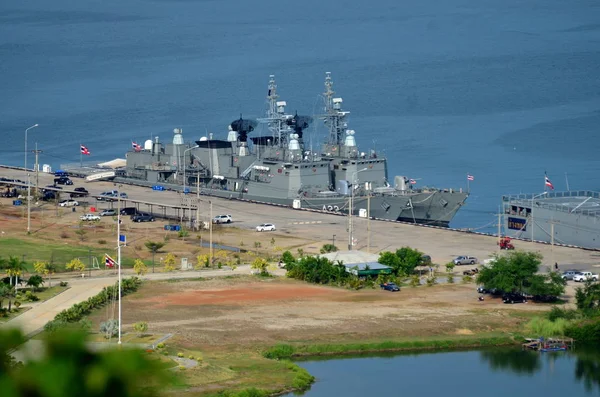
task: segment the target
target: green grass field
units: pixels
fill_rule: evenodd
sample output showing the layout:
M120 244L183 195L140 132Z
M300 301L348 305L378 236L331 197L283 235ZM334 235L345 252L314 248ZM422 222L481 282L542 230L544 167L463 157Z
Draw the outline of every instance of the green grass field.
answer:
M33 262L40 261L53 262L57 267L57 271L64 271L65 265L73 259L78 258L87 266L90 266L91 257L95 257L102 270L104 267L104 255L107 254L116 259L115 250L108 247L104 248L100 248L84 246L73 246L66 244L56 244L30 241L12 238L2 238L0 241L0 257L5 258L12 256L17 256L25 259L27 272L33 272ZM123 267L133 267L134 259L123 257L122 262ZM148 266L151 266L151 261L145 261Z

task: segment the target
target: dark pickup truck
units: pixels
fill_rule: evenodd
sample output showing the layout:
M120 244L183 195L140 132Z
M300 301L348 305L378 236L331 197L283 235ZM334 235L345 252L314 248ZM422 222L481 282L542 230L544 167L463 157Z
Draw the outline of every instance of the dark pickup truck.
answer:
M394 292L400 291L400 288L394 283L383 283L385 284L380 284L381 289L389 291Z

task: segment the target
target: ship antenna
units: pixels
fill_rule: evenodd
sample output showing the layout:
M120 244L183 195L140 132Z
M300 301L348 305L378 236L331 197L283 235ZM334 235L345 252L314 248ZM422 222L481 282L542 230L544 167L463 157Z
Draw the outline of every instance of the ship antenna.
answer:
M325 109L327 113L329 113L334 110L333 109L333 96L335 93L333 90L333 82L331 76L331 72L326 72L325 87L325 91L324 95L325 99Z
M277 101L278 97L277 92L277 86L275 82L275 76L270 74L270 79L268 87L268 92L267 99L269 107L267 117L270 118L277 118Z

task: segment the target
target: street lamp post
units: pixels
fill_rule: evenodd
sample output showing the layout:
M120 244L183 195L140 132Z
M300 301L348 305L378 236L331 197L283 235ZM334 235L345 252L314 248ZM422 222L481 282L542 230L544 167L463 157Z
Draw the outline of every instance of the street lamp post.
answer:
M185 195L186 190L186 186L187 182L186 177L186 166L187 164L185 160L185 154L186 152L199 147L199 145L196 145L194 146L184 150L183 157L183 172L184 186L183 191Z
M121 192L120 190L122 185L118 185L118 193L117 222L117 251L118 273L118 345L121 345L122 341L121 339L122 335L122 295L122 287L121 264L121 240L120 236L121 214Z
M356 177L358 173L362 172L367 170L369 168L363 168L363 169L356 171L352 173L352 179L350 200L349 211L349 225L348 250L351 251L353 244L353 227L352 220L354 205L354 195L355 185L357 182Z
M25 130L25 151L24 170L27 176L27 233L30 234L30 197L31 193L30 184L30 175L27 171L27 151L28 135L28 131L39 126L40 125L36 123Z
M547 194L547 192L543 192L543 193L533 196L532 195L531 202L531 211L530 216L531 226L531 242L535 241L534 240L534 219L533 215L534 207L533 209L534 203L534 199L542 196Z

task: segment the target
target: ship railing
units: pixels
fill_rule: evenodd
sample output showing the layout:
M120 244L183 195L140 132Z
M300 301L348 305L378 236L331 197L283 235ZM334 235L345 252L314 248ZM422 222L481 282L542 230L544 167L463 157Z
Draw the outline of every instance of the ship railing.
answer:
M600 199L600 192L596 192L587 190L580 190L576 191L547 192L546 194L541 193L527 194L518 194L506 195L502 196L502 201L508 202L509 201L519 201L528 200L530 201L535 198L539 199L546 198L552 198L575 197L590 197Z

